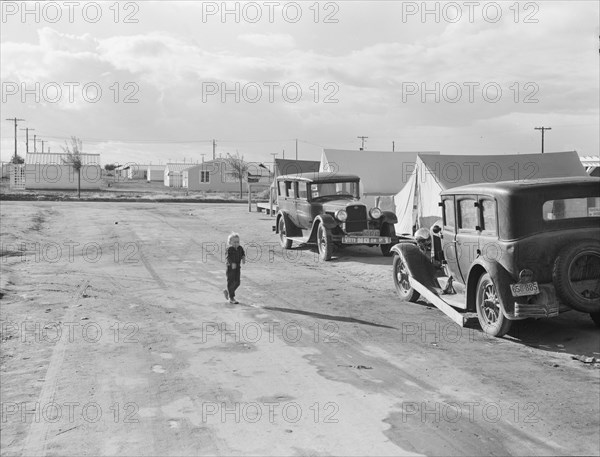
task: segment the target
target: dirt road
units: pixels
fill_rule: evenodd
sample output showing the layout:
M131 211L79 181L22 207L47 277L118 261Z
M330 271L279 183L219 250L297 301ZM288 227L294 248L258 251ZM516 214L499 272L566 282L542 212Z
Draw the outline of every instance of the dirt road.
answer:
M240 205L193 204L2 202L2 351L1 355L2 455L598 455L600 451L600 369L571 359L574 354L600 357L600 335L588 316L573 312L552 320L523 323L506 339L488 339L476 329L459 328L433 307L398 302L392 287L390 260L373 248L346 248L332 262L320 263L313 249L303 247L283 252L270 228L274 220ZM223 245L230 230L239 231L247 254L237 306L224 302L224 280Z

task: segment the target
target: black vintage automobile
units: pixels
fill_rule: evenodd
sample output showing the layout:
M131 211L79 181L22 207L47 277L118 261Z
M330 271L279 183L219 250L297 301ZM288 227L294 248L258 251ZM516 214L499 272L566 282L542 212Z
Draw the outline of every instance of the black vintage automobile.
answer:
M391 256L391 248L400 239L395 235L394 225L398 219L393 212L382 211L378 208L367 209L366 205L360 201L360 178L355 175L323 172L278 176L277 181L277 194L278 212L273 230L279 234L281 246L286 249L291 248L293 242L317 244L320 258L325 261L331 260L334 245L340 246L349 245L380 245L383 255Z
M557 178L532 181L473 184L451 189L441 193L442 220L429 229L419 229L414 240L401 242L394 247L393 278L398 293L403 300L415 301L422 295L461 325L467 312L475 312L483 330L490 335L501 336L508 332L513 320L554 316L571 309L590 314L595 323L600 325L600 179L589 177L575 178Z

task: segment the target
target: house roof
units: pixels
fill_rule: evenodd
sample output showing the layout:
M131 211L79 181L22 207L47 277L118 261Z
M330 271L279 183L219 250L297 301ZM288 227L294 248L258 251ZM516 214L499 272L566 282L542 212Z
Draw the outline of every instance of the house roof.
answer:
M288 175L282 175L277 177L278 182L286 180L321 183L330 183L354 181L358 181L360 177L354 174L323 172L309 172L305 173L296 173Z
M581 156L580 159L584 167L600 167L600 156Z
M68 165L64 162L68 160L68 154L64 153L27 153L25 160L25 164L45 164ZM83 165L100 165L100 154L91 154L81 153L80 156Z
M177 172L181 172L192 167L196 166L196 164L190 163L167 163L167 164L164 168L165 170Z

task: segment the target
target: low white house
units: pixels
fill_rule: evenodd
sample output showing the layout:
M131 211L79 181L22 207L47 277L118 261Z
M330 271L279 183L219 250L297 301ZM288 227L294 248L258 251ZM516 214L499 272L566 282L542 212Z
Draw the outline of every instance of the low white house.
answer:
M195 165L191 163L168 163L164 169L164 185L168 187L183 187L183 177L182 172Z
M580 158L581 162L584 167L588 173L592 176L600 176L600 156L584 156Z
M146 178L148 182L155 181L164 181L164 177L165 165L148 165L147 169Z
M147 179L148 169L148 165L130 164L127 172L127 177L132 180L137 179Z
M200 190L218 192L239 192L240 188L240 184L239 179L235 178L229 165L226 160L220 158L190 167L183 171L183 186L191 190ZM268 169L261 167L257 164L249 162L248 165L248 173L251 182L269 184L273 178ZM246 189L245 183L247 179L244 179L243 189Z
M30 153L26 155L24 171L26 189L49 189L72 190L77 189L78 183L78 178L77 173L72 166L67 163L68 159L68 155L64 153ZM82 167L80 171L80 183L81 189L92 190L100 188L102 180L102 170L100 164L100 154L89 154L81 153Z

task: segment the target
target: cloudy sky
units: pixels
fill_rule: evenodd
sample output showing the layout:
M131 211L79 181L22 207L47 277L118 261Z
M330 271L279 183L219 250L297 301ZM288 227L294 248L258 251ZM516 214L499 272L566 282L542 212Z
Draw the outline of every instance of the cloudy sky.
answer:
M212 140L216 138L216 154L238 153L251 161L271 161L273 152L293 159L298 138L299 159L319 159L322 147L358 149L366 135L366 150L405 150L437 150L444 154L491 154L539 152L542 134L533 127L552 127L546 134L546 151L577 150L582 156L599 154L599 5L598 1L474 2L403 2L399 1L277 2L27 2L2 1L1 38L2 122L1 160L8 161L14 152L14 125L4 118L24 118L18 128L30 127L30 148L33 152L33 133L45 141L43 149L59 152L65 138L75 135L83 140L84 152L102 153L102 163L154 163L212 158ZM25 155L25 131L18 130L18 154Z

